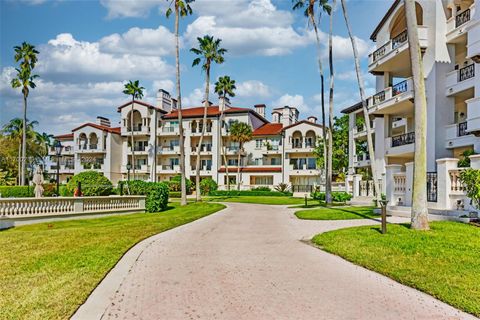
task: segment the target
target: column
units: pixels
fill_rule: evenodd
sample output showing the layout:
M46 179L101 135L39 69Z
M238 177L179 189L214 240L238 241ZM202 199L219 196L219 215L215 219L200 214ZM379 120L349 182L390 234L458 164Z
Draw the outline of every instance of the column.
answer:
M354 174L353 176L352 174L353 180L353 197L359 197L360 193L360 185L359 187L360 182L362 179L362 175L360 174Z
M394 174L402 172L403 166L404 165L396 164L393 164L385 166L386 170L384 185L385 185L386 200L388 201L388 204L392 206L396 205L396 199L394 194L395 188Z
M406 183L405 202L405 206L411 206L412 204L412 198L413 180L413 176L414 162L410 162L405 164L406 172Z
M451 209L450 193L451 191L451 181L449 171L458 168L458 159L454 158L445 158L436 160L437 166L437 180L438 178L437 187L437 209Z

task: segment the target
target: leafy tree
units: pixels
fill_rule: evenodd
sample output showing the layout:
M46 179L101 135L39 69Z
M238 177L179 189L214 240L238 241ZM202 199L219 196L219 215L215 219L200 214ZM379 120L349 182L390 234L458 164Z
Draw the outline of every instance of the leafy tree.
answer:
M176 69L176 79L177 101L177 105L179 128L179 138L180 158L181 188L181 206L187 205L187 200L186 196L187 192L185 166L184 134L182 118L182 103L181 96L180 73L179 37L179 23L180 17L185 17L192 14L192 10L189 4L195 1L193 0L175 0L170 3L174 5L175 15L175 35ZM167 19L173 12L171 5L166 12Z
M215 191L217 190L218 186L216 182L211 178L205 178L200 182L201 190L202 195L208 195L210 192Z
M470 167L471 162L469 157L472 155L476 154L474 150L472 149L467 149L469 150L465 150L462 154L462 158L458 161L458 167Z
M134 139L134 124L133 119L134 107L134 103L135 99L139 100L143 98L143 91L145 88L140 86L139 81L140 80L130 81L124 85L123 93L132 97L131 109L130 118L130 126L131 140L132 160L133 178L135 181L135 160Z
M460 172L460 180L463 184L465 188L468 197L472 200L473 204L476 208L480 210L480 170L474 169L469 168Z
M227 96L231 97L235 96L234 90L236 90L235 81L228 76L224 76L219 78L215 85L215 92L221 97L225 99ZM230 182L229 177L228 164L226 156L226 147L223 143L223 139L222 136L219 140L219 150L221 150L226 171L227 186L227 190L230 190ZM220 117L220 127L223 128L224 120L224 109L222 107Z
M38 60L37 56L39 53L34 46L24 41L21 46L14 46L15 53L14 58L16 62L20 62L19 68L16 68L17 73L16 77L11 80L11 84L12 88L22 88L23 100L24 103L23 112L22 148L21 155L20 181L21 185L25 185L26 181L25 177L27 150L27 139L26 134L27 130L26 126L27 120L27 99L29 95L30 89L34 89L36 85L34 81L38 76L32 72Z
M239 143L238 155L237 176L237 189L240 190L240 175L241 159L241 155L243 151L243 147L245 143L251 141L253 132L251 126L243 122L237 122L232 123L230 130L230 134L232 141Z
M202 38L198 37L198 48L193 48L189 50L197 56L199 56L193 60L192 66L201 65L206 74L205 83L205 91L204 112L202 124L202 130L199 141L199 147L201 147L203 140L206 127L207 117L207 109L209 105L209 96L210 74L212 63L222 64L224 61L224 54L228 51L225 49L220 47L221 39L214 39L213 36L206 35ZM198 148L198 151L196 161L196 200L201 201L200 182L200 166L201 148Z
M96 171L85 171L75 175L71 178L67 184L67 190L69 194L73 194L79 182L81 183L81 190L84 196L107 196L111 194L113 190L113 186L110 180L102 174Z

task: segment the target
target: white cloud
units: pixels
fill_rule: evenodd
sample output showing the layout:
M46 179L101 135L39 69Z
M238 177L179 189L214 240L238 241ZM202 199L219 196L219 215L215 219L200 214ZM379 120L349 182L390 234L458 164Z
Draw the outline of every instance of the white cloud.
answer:
M107 17L110 18L137 17L144 17L148 15L152 8L159 7L163 8L169 3L164 0L101 0L100 2L103 6L107 8L108 13Z
M295 95L285 94L272 103L273 107L274 108L286 106L294 107L298 109L301 113L311 112L311 110L307 104L306 105L305 100L303 96L298 94Z
M157 91L160 89L166 90L167 91L173 96L175 96L175 86L173 81L168 79L165 80L154 80L152 86L152 87L155 93Z
M271 96L271 91L269 86L260 81L256 80L247 80L236 85L236 95L240 97L254 97L265 98Z
M192 107L196 107L201 106L205 96L205 90L202 88L196 88L186 96L182 96L182 106L186 108ZM212 96L213 98L213 95L211 91L210 94L209 101L213 101Z
M170 54L174 54L174 34L170 32L167 28L160 26L156 29L145 28L143 29L136 27L130 29L121 35L117 33L102 38L99 42L99 50L106 53L135 54L149 56L162 56Z
M134 78L151 79L166 78L174 70L162 58L155 56L143 56L132 53L118 54L114 54L102 52L98 42L77 41L70 33L64 33L49 41L47 45L40 46L40 55L37 72L48 79L55 79L61 82L83 82L87 81L93 77L98 81L121 81Z

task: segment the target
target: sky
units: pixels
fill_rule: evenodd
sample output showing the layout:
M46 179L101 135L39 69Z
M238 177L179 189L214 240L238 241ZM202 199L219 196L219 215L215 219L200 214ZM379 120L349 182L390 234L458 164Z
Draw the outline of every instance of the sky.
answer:
M114 125L118 125L120 118L116 108L130 99L122 93L124 84L129 80L138 80L145 89L144 100L154 104L156 92L161 88L175 95L174 17L166 18L165 13L169 0L0 0L0 127L13 118L22 116L23 102L21 89L11 89L10 82L15 75L14 46L26 41L34 45L40 53L35 72L40 76L36 81L37 87L31 91L28 100L27 119L40 122L36 130L56 134L67 133L80 124L94 121L97 116L109 117ZM194 56L189 50L198 44L197 38L207 34L222 39L222 47L228 50L223 65L212 65L212 85L220 76L228 75L236 81L236 96L230 100L233 106L251 108L255 104L266 103L268 118L272 108L288 105L299 108L301 120L313 114L320 119L320 85L315 37L302 12L293 10L291 0L197 0L191 4L194 14L180 20L181 51L180 49L183 107L199 106L204 96L205 74L200 67L191 67ZM335 85L334 114L339 115L342 109L359 101L352 50L339 1L337 7L334 13L333 42ZM368 54L376 45L368 38L394 0L347 0L347 6L353 31L356 36L368 95L375 93L375 79L367 71ZM324 64L325 86L329 86L328 57L328 15L322 15L320 26L321 49L320 55ZM215 103L219 99L212 93L209 100Z

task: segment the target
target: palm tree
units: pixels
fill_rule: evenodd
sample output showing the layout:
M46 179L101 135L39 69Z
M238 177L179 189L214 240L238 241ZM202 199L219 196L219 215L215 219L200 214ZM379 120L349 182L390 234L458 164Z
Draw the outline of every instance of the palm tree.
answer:
M323 11L330 15L332 10L330 5L328 4L328 0L291 0L294 4L292 9L295 10L303 9L305 6L304 14L308 21L312 26L314 30L316 38L318 60L318 64L321 82L321 100L323 135L323 139L324 157L326 153L327 143L327 135L325 115L324 80L324 76L322 63L321 58L321 49L319 33L315 16L315 6L317 2L320 9L319 21ZM326 167L329 161L324 161Z
M129 80L129 82L124 85L123 93L132 97L131 109L130 116L130 124L131 140L132 160L133 178L135 181L135 164L134 131L134 124L133 119L134 107L134 103L135 99L139 100L143 98L143 93L144 87L141 87L138 80L133 81Z
M426 118L427 106L422 58L419 42L416 15L415 1L411 0L404 0L406 16L408 38L414 87L414 103L415 125L415 141L414 164L412 201L411 224L411 229L424 230L429 230L427 202L427 193L426 195L427 183L426 179L427 173L427 165L426 158L427 154L426 141Z
M213 36L206 35L202 38L198 37L199 47L190 49L190 51L200 57L195 58L192 64L193 67L202 63L202 69L205 71L206 75L204 110L202 126L202 130L199 141L199 146L196 161L196 200L201 201L200 186L200 153L206 127L207 113L207 109L209 105L210 72L212 63L222 64L225 61L223 55L228 51L225 49L220 47L221 39L214 39Z
M177 101L177 107L180 139L179 137L180 158L181 186L181 206L187 205L186 190L186 185L185 160L184 139L184 135L182 119L182 104L181 97L180 74L179 38L179 21L180 17L185 17L192 14L192 10L189 4L195 0L174 0L175 20L175 40L176 62L176 79ZM172 13L172 9L170 6L166 12L167 19Z
M367 135L367 139L368 151L371 159L370 163L372 176L374 181L374 188L377 198L380 197L381 192L379 184L375 162L374 160L375 158L373 142L368 110L365 93L365 89L363 78L361 72L359 59L357 46L354 37L352 33L347 10L345 0L341 0L341 3L345 21L348 32L352 45L355 64L355 67L360 95L362 103L362 107L365 120L365 126Z
M48 151L52 144L54 136L51 134L50 134L43 132L42 134L38 133L37 138L38 142L45 146L45 155L48 155Z
M329 102L329 132L328 139L327 156L326 189L325 196L326 196L325 200L327 204L332 204L332 197L331 193L332 191L333 153L333 132L334 128L333 124L334 90L334 79L333 56L333 14L335 11L336 4L336 0L333 0L333 9L329 14L330 18L329 33L329 59L330 79Z
M34 126L38 125L38 121L33 121L29 122L28 119L24 128L24 121L20 118L14 118L2 128L1 133L6 135L10 139L18 141L18 173L22 172L21 171L22 161L22 141L26 141L28 137L29 140L35 135ZM21 177L19 173L18 178L18 184L21 185ZM26 131L25 138L23 133L26 126Z
M241 154L243 150L243 145L247 142L252 140L252 130L251 126L243 122L237 122L232 123L230 130L230 134L232 141L239 143L238 155L237 174L237 189L240 190L240 176L241 158Z
M38 61L37 56L39 53L34 46L24 41L21 46L14 46L15 54L14 58L16 63L20 61L20 67L16 69L17 73L17 77L11 80L11 84L12 88L22 88L24 105L23 112L23 126L21 162L20 184L25 186L26 150L26 131L27 101L30 89L34 89L36 85L33 80L39 76L31 73L34 68L37 61Z
M235 95L234 91L236 88L235 84L235 80L232 79L228 76L224 76L219 78L215 85L215 91L218 95L224 99L228 97L234 97ZM223 144L223 141L221 129L223 128L224 118L224 108L222 108L220 115L220 121L219 129L220 127L219 149L223 154L223 159L226 171L227 190L230 190L230 186L228 166L226 155L226 148Z

